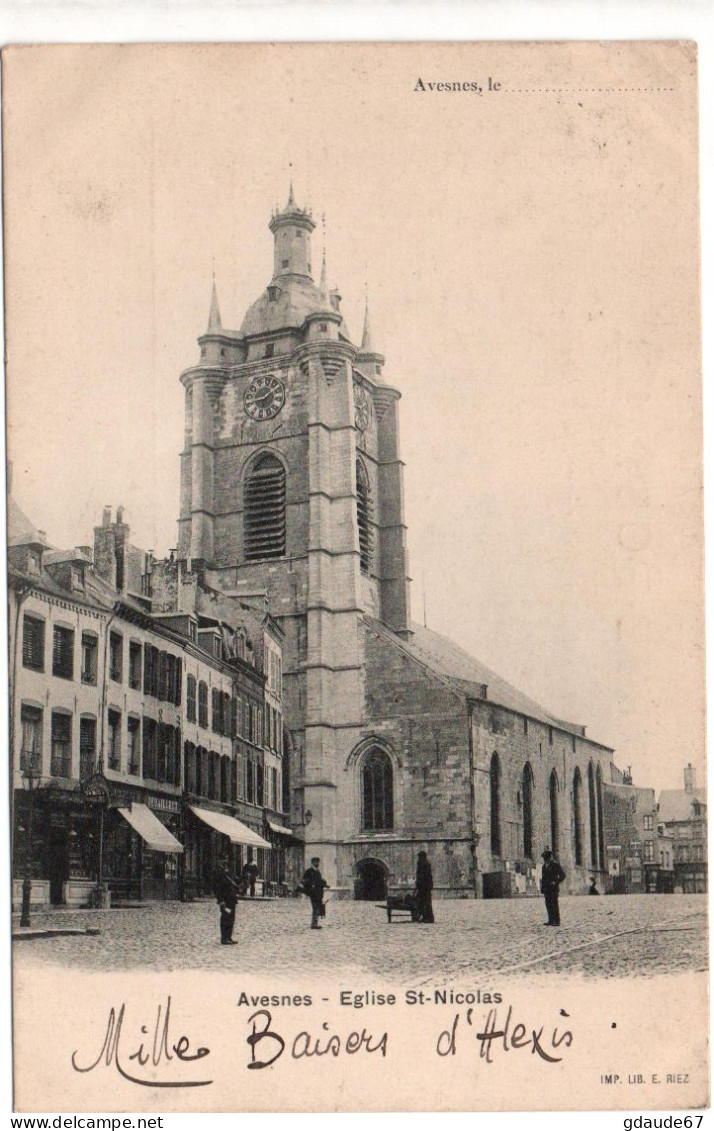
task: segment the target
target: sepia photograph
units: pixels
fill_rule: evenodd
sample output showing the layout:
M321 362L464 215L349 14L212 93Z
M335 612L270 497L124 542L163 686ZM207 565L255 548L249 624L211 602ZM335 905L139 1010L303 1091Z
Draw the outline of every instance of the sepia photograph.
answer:
M687 41L607 43L96 45L6 47L2 54L7 455L7 562L14 1085L17 1111L310 1111L700 1108L708 1103L707 825L696 45Z

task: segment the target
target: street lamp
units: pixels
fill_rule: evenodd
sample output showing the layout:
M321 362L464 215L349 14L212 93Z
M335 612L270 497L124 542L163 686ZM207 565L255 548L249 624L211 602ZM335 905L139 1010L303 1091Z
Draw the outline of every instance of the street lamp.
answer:
M29 794L28 811L28 823L26 848L25 875L22 888L22 905L20 923L20 927L31 927L30 911L32 884L33 819L34 801L34 792L40 781L41 775L40 771L29 765L21 771L23 789Z

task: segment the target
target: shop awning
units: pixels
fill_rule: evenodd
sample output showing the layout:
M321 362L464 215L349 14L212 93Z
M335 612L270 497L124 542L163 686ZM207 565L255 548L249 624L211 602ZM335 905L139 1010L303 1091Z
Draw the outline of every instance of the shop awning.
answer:
M272 848L271 844L237 819L228 815L194 806L189 806L192 813L201 820L215 830L229 838L232 843L261 848Z
M271 830L276 833L279 834L296 839L291 829L271 821L268 821L268 825Z
M181 844L169 831L146 805L133 802L129 808L121 808L117 810L139 835L150 850L168 853L181 853L185 850Z

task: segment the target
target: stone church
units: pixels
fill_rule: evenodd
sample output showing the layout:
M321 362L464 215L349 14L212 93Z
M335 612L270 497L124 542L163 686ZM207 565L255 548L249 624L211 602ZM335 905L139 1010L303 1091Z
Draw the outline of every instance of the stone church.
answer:
M291 822L305 842L305 858L318 855L335 898L383 898L387 888L413 885L417 851L425 848L433 865L435 895L466 898L535 892L542 848L552 846L567 872L567 889L577 893L605 869L602 799L603 783L620 780L612 750L586 737L585 727L559 720L442 636L411 622L398 415L400 392L388 379L385 359L372 341L367 312L359 345L349 332L340 309L341 295L327 284L324 256L318 285L310 243L316 225L309 208L298 207L291 188L286 206L269 220L274 245L272 277L236 330L223 327L214 281L208 326L199 340L200 358L180 375L185 391L185 444L181 459L179 558L186 570L228 599L267 596L272 615L284 633L285 738L290 754Z

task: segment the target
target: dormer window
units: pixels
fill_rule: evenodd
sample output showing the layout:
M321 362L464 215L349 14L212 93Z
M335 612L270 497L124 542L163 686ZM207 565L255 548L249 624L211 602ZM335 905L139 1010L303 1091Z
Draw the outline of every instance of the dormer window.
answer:
M287 268L289 265L289 259L282 259L281 264L282 268Z
M39 552L35 551L29 551L28 558L28 571L32 574L39 575L41 571L41 557Z
M275 347L274 343L267 343L265 350L265 358L270 358L274 357Z
M71 585L74 590L82 590L84 587L84 582L83 571L81 567L72 567L71 572Z
M319 326L319 330L324 333L327 332L327 324L325 323L320 323Z

